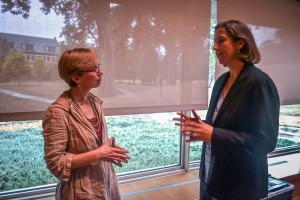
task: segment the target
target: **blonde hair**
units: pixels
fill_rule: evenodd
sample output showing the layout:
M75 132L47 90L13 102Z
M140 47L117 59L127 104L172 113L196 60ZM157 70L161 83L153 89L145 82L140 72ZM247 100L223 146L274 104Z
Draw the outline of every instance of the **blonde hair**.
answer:
M259 63L261 58L261 56L257 46L253 35L250 29L243 23L237 20L227 20L229 21L220 22L216 25L215 30L215 31L220 28L224 28L227 32L233 39L234 43L240 40L244 40L244 45L240 50L238 53L237 51L239 59L243 61L247 61L255 63Z
M70 87L78 85L73 81L72 81L71 76L74 72L80 75L83 71L87 70L92 66L96 64L98 64L98 59L97 55L93 50L86 48L75 48L73 49L64 51L61 56L58 63L58 69L60 77L70 86Z

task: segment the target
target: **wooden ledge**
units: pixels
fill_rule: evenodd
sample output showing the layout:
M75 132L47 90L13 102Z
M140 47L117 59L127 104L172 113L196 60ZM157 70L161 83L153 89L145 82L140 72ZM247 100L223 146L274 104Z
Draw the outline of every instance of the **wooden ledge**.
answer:
M284 155L286 156L273 157L268 159L269 169L269 175L270 173L273 177L284 180L290 180L299 179L300 177L300 153L293 153L295 154Z

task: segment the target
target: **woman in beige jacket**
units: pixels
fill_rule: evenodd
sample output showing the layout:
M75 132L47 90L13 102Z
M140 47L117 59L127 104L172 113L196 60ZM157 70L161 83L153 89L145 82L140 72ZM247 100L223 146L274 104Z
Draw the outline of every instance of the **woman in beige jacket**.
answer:
M103 102L89 91L93 88L99 87L103 73L99 66L97 56L95 52L89 49L81 48L77 48L71 50L65 51L60 58L58 66L60 77L70 86L69 90L64 92L46 111L43 121L44 153L44 158L48 168L53 175L59 179L59 182L56 189L56 199L89 199L120 200L120 196L117 179L112 163L121 167L123 162L127 163L130 158L127 154L127 150L115 144L114 138L108 139L107 130L104 115L101 106Z

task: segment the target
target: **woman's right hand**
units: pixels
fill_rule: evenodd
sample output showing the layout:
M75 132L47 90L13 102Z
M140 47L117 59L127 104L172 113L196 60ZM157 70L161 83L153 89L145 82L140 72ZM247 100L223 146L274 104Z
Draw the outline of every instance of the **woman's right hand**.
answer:
M190 136L188 137L190 138L186 141L198 141L211 142L213 127L210 125L203 122L194 109L192 109L192 114L193 112L194 117L190 117L180 112L176 113L181 117L179 118L173 118L174 121L178 121L174 124L181 127L181 128L180 132L184 135Z
M110 162L120 167L122 167L122 162L127 163L130 158L127 154L129 153L129 151L115 144L115 140L114 137L112 137L100 147L96 150L99 157L99 160Z

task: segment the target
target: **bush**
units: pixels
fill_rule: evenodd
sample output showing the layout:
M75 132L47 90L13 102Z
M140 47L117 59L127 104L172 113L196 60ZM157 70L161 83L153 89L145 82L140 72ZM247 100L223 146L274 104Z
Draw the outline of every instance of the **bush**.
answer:
M115 167L117 173L133 171L169 165L179 165L180 159L180 136L178 127L174 126L174 122L170 120L156 120L138 115L136 116L121 116L107 117L107 123L110 137L115 136L117 144L129 150L131 158L128 164L124 164L122 168ZM0 124L1 129L0 134L0 161L1 179L0 191L6 191L10 190L50 184L58 182L57 180L48 170L43 159L43 138L41 134L41 121L32 121L28 122L8 122ZM191 150L190 161L196 161L200 159L202 142L191 143ZM279 138L277 147L281 147L294 145L298 143L285 139Z

